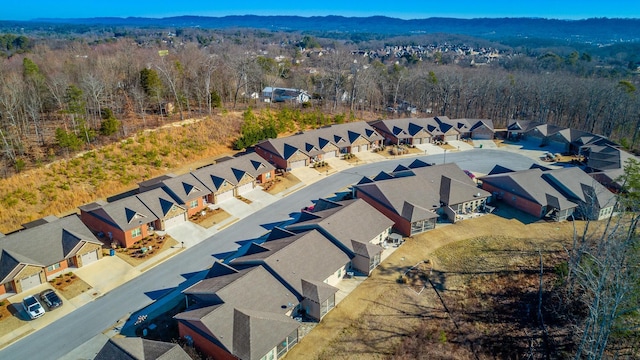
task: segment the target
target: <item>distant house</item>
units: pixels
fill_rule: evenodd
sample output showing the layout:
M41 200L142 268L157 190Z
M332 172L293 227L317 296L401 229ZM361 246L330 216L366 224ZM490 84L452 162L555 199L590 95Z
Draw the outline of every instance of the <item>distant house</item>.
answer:
M507 127L507 138L516 140L524 137L527 132L537 126L541 125L543 123L527 120L521 120L515 119L510 121Z
M286 88L274 87L265 87L262 91L262 96L265 102L292 102L300 104L305 103L310 101L311 97L306 91L299 89Z
M412 236L434 228L439 215L447 216L453 222L457 221L461 215L476 211L483 208L491 194L479 188L462 169L454 163L431 166L417 160L407 168L400 168L390 173L381 173L372 179L364 178L354 187L355 196L364 200L388 217L394 221L394 228L405 236Z
M152 340L134 337L135 338L110 338L107 342L101 349L93 360L191 360L191 358L178 344Z
M494 197L520 210L539 218L547 217L559 221L565 220L573 215L592 220L599 220L610 217L613 213L616 196L578 167L569 168L548 170L537 168L521 171L511 171L507 169L503 169L495 174L485 176L480 178L484 190L492 193Z
M70 268L79 268L92 263L102 258L102 244L80 220L76 215L60 218L50 216L34 223L27 224L26 229L0 237L0 295L11 293L20 293L47 282L49 279Z

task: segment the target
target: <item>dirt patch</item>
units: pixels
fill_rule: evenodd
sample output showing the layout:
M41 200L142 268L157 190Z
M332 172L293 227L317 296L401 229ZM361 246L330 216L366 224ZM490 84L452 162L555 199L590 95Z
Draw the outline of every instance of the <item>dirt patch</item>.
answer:
M71 299L77 296L90 290L92 287L73 273L71 272L59 276L48 282L55 288L55 289L59 291L64 298Z
M441 359L460 358L474 358L468 343L481 344L491 354L505 355L497 350L519 345L516 339L527 339L522 330L500 325L508 320L518 325L513 316L527 313L526 305L535 300L539 254L543 254L544 264L552 277L553 263L563 256L562 244L568 242L573 231L573 223L538 223L526 225L514 220L508 220L492 215L488 215L439 228L409 239L377 268L371 275L333 310L287 355L287 359L386 359L395 355L402 359L425 358ZM411 288L398 282L398 278L417 264L429 260L434 269L424 290L419 295ZM431 352L415 357L420 344L429 344ZM528 320L524 328L532 334L538 328ZM493 319L492 312L495 308L502 312L505 317ZM426 268L415 276L419 279L425 276ZM580 232L583 224L575 222ZM556 333L558 341L562 340L562 334ZM553 281L545 278L545 286ZM407 348L413 352L402 353Z
M209 228L223 221L231 216L229 213L220 208L211 210L207 208L204 212L205 214L200 213L197 215L192 217L191 221L205 228Z
M284 175L278 176L273 180L267 183L263 186L264 190L273 195L277 194L290 188L296 185L301 182L297 177L290 173L285 173Z
M10 313L9 307L11 304L9 301L5 300L1 301L0 302L0 321L12 316L11 311Z
M133 267L137 266L178 244L176 240L167 235L161 236L154 235L154 236L148 238L137 242L130 248L124 248L116 250L116 256L122 259Z

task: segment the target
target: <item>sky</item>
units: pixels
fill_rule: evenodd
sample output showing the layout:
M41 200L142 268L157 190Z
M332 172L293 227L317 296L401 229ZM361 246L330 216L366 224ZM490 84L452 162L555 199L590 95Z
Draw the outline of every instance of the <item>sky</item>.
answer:
M636 0L528 0L494 0L490 1L468 0L425 0L398 2L386 0L321 0L285 1L245 0L241 1L225 0L188 0L184 1L168 0L111 0L107 1L85 0L69 1L34 0L28 2L28 6L18 6L14 3L3 6L0 15L0 20L27 20L39 18L133 17L151 17L156 18L187 15L212 16L241 15L288 15L311 16L337 15L362 17L367 16L382 15L404 19L410 19L436 17L472 18L519 17L533 17L563 19L581 19L598 17L619 18L640 18L640 1Z

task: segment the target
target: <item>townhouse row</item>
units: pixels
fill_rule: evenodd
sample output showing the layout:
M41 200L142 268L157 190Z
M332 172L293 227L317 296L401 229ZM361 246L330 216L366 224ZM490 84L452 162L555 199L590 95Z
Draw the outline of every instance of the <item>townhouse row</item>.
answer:
M135 192L109 202L99 201L79 207L79 215L75 214L61 218L49 216L24 225L21 230L7 234L0 234L0 298L23 292L48 281L61 273L90 264L102 258L103 245L128 247L157 230L165 230L188 221L189 217L212 205L247 192L275 177L275 168L265 160L255 154L249 154L224 160L180 176L168 175L140 183Z

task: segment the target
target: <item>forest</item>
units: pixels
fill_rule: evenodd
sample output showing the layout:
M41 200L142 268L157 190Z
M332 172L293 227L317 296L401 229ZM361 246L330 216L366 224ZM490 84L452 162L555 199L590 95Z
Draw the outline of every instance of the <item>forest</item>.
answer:
M504 128L511 119L534 120L606 135L631 151L640 149L639 44L633 42L608 45L524 38L484 39L464 35L432 34L385 36L378 34L230 29L64 25L53 31L43 27L0 34L0 208L0 232L16 231L24 222L52 214L63 214L80 205L129 189L135 183L170 171L197 159L248 148L261 138L342 122L413 116L492 119L497 128ZM567 280L567 295L553 316L575 315L565 329L575 334L575 358L601 359L611 348L624 350L624 354L637 354L637 265L637 255L638 191L632 191L621 199L625 224L607 223L603 237L588 242L576 232L572 246L562 250L569 259L554 271ZM304 90L312 96L309 103L268 103L261 97L264 87L284 87ZM398 351L397 358L414 358L426 336L418 331ZM637 164L631 164L626 187L637 190L639 182ZM544 358L571 358L545 350ZM542 304L541 292L535 291L533 304ZM540 253L540 290L542 286L542 257ZM542 320L543 309L538 306L537 319ZM623 311L622 326L616 317Z
M584 45L577 47L538 44L526 49L521 43L513 46L465 36L430 35L393 37L360 42L318 37L298 32L268 32L261 30L153 29L132 27L73 34L33 32L33 36L1 34L0 49L4 55L0 63L0 141L2 152L1 176L6 177L20 170L130 135L142 129L175 120L210 115L217 111L239 110L281 106L260 101L261 90L268 85L309 91L313 99L301 109L361 118L444 115L453 118L490 118L499 127L505 126L509 119L535 120L603 134L632 149L637 147L640 124L640 101L638 95L638 66L632 44L613 54ZM231 137L239 136L238 129L229 129ZM415 114L404 113L409 106Z

